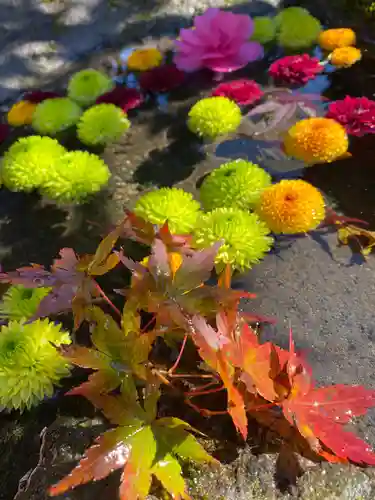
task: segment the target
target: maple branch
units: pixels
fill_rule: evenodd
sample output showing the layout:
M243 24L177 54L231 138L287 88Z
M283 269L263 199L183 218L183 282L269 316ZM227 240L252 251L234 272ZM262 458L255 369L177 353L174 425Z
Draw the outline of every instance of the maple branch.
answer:
M199 406L193 403L188 399L184 402L188 405L203 416L207 416L208 417L218 415L227 415L228 411L227 410L219 411L214 411L199 407Z
M150 326L155 320L156 322L156 317L154 314L152 317L142 329L141 332L142 334L145 333Z
M201 388L197 388L189 392L185 393L185 397L191 398L204 395L217 393L220 392L226 388L222 385L221 387L207 390L198 390ZM210 383L205 386L210 386L216 383L214 382Z
M176 360L172 367L168 370L168 374L171 375L175 370L178 366L179 364L185 348L188 336L189 335L185 334L181 347L180 351Z
M113 303L109 298L104 291L96 281L94 281L95 285L96 288L102 297L112 309L120 318L122 317L122 313L121 312Z
M165 373L169 375L172 378L200 378L204 379L204 378L208 379L207 378L213 379L211 378L216 378L215 375L211 374L169 374L168 371L161 371L161 373Z

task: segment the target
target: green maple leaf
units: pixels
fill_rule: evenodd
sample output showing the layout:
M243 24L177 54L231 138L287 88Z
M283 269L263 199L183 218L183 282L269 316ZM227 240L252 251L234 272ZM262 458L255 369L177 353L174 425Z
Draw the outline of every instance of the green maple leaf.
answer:
M50 488L49 495L54 496L62 494L71 489L94 480L103 479L116 469L123 469L119 491L119 500L144 500L149 493L153 476L158 479L165 489L176 499L189 499L183 477L179 460L191 460L198 463L210 463L217 464L216 460L207 453L191 432L197 432L187 423L177 418L164 418L156 419L156 411L159 394L158 387L152 384L146 387L143 405L138 401L129 406L129 398L134 394L133 389L129 383L120 396L96 395L93 399L94 404L101 409L106 417L117 427L106 432L97 439L95 444L88 449L80 462L70 474Z

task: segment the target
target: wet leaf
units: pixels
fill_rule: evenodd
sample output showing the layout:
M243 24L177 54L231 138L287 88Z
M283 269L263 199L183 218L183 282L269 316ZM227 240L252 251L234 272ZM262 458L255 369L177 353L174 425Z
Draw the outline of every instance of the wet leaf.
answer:
M375 231L371 231L351 224L346 224L337 229L337 235L339 243L343 245L348 245L354 240L358 245L361 253L365 258L372 252L375 246Z
M87 267L87 272L89 275L98 276L102 275L106 273L110 270L117 266L119 262L119 258L117 254L112 253L113 248L124 230L123 223L121 223L101 241L92 259Z
M106 432L98 438L93 446L87 450L84 457L73 471L55 485L50 488L49 493L52 496L60 495L71 489L94 480L99 480L104 478L115 470L124 466L127 461L129 454L129 447L124 444L123 439L123 431L120 427Z
M176 459L170 454L166 454L164 458L156 463L156 465L150 470L160 482L163 486L172 496L175 500L184 499L189 500L189 496L185 493L185 482L182 476L182 470L180 465Z

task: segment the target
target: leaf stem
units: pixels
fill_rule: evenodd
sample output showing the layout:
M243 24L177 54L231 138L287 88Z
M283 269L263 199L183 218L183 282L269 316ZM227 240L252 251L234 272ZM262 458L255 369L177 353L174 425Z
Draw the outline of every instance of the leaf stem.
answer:
M121 318L122 317L122 313L121 312L113 303L109 298L104 291L96 281L94 281L96 289L97 289L100 294L103 298L117 315Z
M185 334L181 347L180 351L176 360L172 367L168 370L168 375L171 375L175 370L178 366L179 364L185 348L188 336L189 335Z

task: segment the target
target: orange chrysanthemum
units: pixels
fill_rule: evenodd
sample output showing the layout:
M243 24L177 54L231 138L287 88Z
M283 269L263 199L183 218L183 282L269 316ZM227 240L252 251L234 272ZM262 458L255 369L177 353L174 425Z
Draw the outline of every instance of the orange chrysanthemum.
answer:
M7 120L10 126L19 126L30 125L32 121L33 114L37 105L35 103L25 100L21 100L13 105L9 111L7 115Z
M362 56L361 52L358 48L354 47L344 47L335 49L330 55L329 57L330 63L339 68L347 68L351 66L360 60Z
M163 57L161 53L158 49L154 48L144 48L135 50L131 53L127 61L128 69L132 71L146 71L153 68L158 67L162 63Z
M332 29L326 30L321 32L318 38L318 42L321 47L327 51L331 51L337 48L350 46L355 45L356 41L356 34L352 29L348 28L340 28L336 29Z
M294 234L299 233L304 233L315 229L323 220L325 216L325 207L324 200L319 190L307 182L300 180L285 180L268 187L263 192L257 210L258 215L274 233Z
M344 127L334 120L326 118L317 117L302 120L298 122L288 130L284 139L284 150L287 155L302 161L310 165L321 163L327 163L332 162L346 154L348 147L348 138Z

